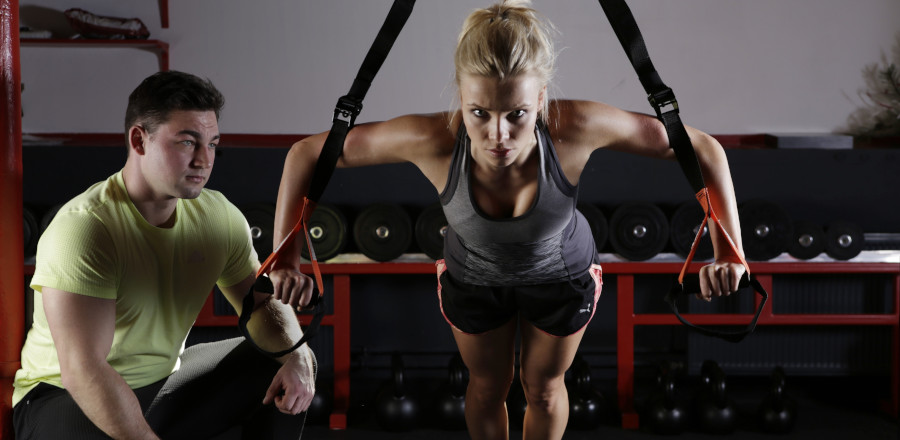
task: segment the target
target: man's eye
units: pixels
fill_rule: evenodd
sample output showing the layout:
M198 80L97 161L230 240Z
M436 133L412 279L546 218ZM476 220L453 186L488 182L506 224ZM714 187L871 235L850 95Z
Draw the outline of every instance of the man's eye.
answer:
M193 145L194 147L194 141L190 140L184 140L179 143L181 143L186 146L192 147Z

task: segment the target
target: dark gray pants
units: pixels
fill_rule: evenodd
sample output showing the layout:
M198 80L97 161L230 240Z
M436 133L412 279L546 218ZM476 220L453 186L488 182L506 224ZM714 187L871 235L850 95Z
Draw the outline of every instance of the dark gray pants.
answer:
M162 439L212 439L240 425L243 439L300 439L307 413L292 416L283 414L272 404L262 405L264 395L280 365L260 353L241 337L210 343L198 344L186 349L182 356L181 368L166 379L134 390L148 423ZM106 435L90 421L65 389L42 383L28 393L14 408L14 425L16 438L20 440L41 439L109 439Z

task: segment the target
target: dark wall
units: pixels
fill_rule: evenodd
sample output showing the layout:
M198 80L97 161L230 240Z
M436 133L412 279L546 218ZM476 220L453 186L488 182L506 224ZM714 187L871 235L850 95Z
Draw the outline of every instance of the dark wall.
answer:
M856 222L868 232L900 232L900 210L895 206L900 199L900 151L893 149L823 150L790 150L734 149L727 152L739 201L759 197L780 203L793 218L825 223L839 219ZM434 278L426 275L355 276L352 281L352 349L355 365L384 374L388 360L386 354L396 350L421 354L406 362L413 367L437 368L447 364L444 356L456 350L451 334L438 309ZM691 191L675 162L660 161L613 152L596 152L582 178L580 200L602 206L608 215L619 203L635 200L653 202L668 208L692 199ZM26 146L25 153L24 199L28 205L42 209L64 201L120 169L125 162L125 148L93 147ZM417 209L438 201L435 189L409 164L336 171L322 201L354 210L375 202L395 202ZM223 148L208 187L221 191L235 203L275 202L286 148ZM616 279L608 276L594 320L590 324L581 348L614 376ZM684 350L687 339L682 328L641 328L637 333L639 359L642 354ZM638 282L637 310L666 312L660 297L669 279ZM324 329L322 341L314 343L324 368L330 365L329 329Z

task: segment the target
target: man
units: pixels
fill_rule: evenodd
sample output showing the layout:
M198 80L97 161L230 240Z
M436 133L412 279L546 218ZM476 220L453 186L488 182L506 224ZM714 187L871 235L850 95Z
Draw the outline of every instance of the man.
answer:
M208 80L171 70L148 77L130 94L125 123L129 155L122 170L68 202L59 212L40 240L32 285L35 292L34 322L22 350L22 368L16 373L13 399L16 436L20 439L131 438L136 439L209 438L242 424L245 438L299 438L305 414L314 394L315 360L307 345L276 360L262 356L242 338L184 348L184 340L214 284L240 313L243 298L254 283L258 262L247 223L237 208L216 191L204 189L211 172L219 139L218 118L225 99ZM256 343L271 352L288 347L302 335L293 307L258 292L249 330Z

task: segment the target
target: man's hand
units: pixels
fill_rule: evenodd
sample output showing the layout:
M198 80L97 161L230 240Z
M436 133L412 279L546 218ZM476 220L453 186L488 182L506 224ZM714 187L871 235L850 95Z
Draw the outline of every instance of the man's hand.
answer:
M701 292L696 297L710 302L713 296L728 296L737 290L741 278L747 270L742 264L728 261L718 261L700 268L699 275Z
M282 413L295 415L307 410L311 403L315 393L315 374L312 357L307 346L304 346L282 358L283 364L276 374L264 397L263 404L274 402L276 406Z
M278 268L273 270L269 273L269 277L273 284L274 290L273 297L283 303L291 306L292 308L297 309L308 307L314 295L314 282L312 278L293 268Z

